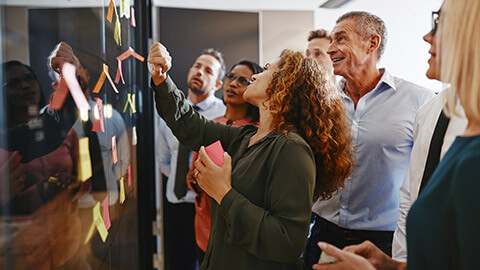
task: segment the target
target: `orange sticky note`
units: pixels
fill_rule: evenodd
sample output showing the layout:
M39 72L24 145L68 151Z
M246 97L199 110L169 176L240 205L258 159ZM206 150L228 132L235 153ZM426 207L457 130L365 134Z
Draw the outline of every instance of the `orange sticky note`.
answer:
M124 183L124 179L125 178L121 177L120 182L120 203L123 204L125 200L125 192Z
M110 0L110 1L107 14L106 18L111 24L113 16L113 11L115 7L115 5L113 0Z
M117 69L117 73L115 79L115 83L119 84L120 78L122 79L122 83L125 84L124 77L123 79L122 66L122 61L119 59L117 59L117 64L118 62Z
M103 113L103 109L102 111L103 106L103 102L102 99L98 98L95 98L96 104L94 108L94 119L92 127L92 131L95 132L105 132L104 126Z
M94 88L93 93L99 93L104 83L106 77L108 79L113 89L116 93L120 93L119 92L109 74L108 67L106 64L103 64L103 71L100 76Z
M116 140L116 136L113 136L112 139L112 162L113 164L117 163L117 153Z
M95 93L99 93L101 89L101 88L103 85L106 78L106 75L104 71L103 70L92 92ZM106 65L104 63L104 70ZM108 71L108 67L107 65L107 69Z
M59 110L62 108L68 94L68 88L64 79L62 78L59 83L54 89L55 90L52 96L49 108L53 110Z
M135 12L133 5L131 8L131 25L132 27L136 27Z
M107 230L111 227L111 224L109 212L109 206L108 195L107 195L102 204L103 208L103 218L105 226Z
M78 109L84 109L89 110L90 108L89 104L81 88L76 76L76 70L75 66L69 63L64 63L62 67L62 74L68 87L71 94Z
M131 186L132 182L131 181L131 165L129 165L128 168L128 186Z

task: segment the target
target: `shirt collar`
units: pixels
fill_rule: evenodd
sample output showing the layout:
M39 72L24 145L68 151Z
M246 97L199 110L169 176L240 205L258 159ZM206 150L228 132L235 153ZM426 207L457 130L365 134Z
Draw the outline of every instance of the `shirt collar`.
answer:
M372 91L379 89L383 82L384 83L394 90L395 91L396 91L396 87L394 77L384 68L380 68L379 70L382 75L381 79L379 81L375 87ZM348 97L344 91L346 82L345 78L341 78L338 82L337 85L337 89L341 89L341 95L344 97Z
M216 97L213 93L212 95L211 95L201 102L196 104L195 105L200 108L200 111L204 111L208 110L209 107L215 103L217 98ZM192 105L194 105L192 101L191 101L189 97L187 99L189 104Z

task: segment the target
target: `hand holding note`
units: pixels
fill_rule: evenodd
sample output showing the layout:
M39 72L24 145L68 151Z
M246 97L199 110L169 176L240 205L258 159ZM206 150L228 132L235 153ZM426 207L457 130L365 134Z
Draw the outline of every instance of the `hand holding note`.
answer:
M162 44L157 42L151 46L148 58L148 69L151 74L153 80L156 85L161 83L166 80L167 76L167 72L171 67L171 62L172 58L167 50Z
M217 142L206 148L202 146L199 151L199 158L195 161L196 175L197 182L201 189L207 193L211 197L216 200L219 205L223 198L231 189L231 157L225 152L223 152L220 142Z

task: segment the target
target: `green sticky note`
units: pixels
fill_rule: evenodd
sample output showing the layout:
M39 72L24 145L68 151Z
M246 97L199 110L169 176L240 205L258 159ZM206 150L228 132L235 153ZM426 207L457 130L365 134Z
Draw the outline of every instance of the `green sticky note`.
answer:
M121 46L121 28L120 21L118 16L117 14L116 19L114 31L114 38L118 46Z
M108 230L106 229L105 224L102 217L100 210L100 202L97 202L94 207L93 210L93 221L98 231L103 242L105 242L107 238L108 234Z

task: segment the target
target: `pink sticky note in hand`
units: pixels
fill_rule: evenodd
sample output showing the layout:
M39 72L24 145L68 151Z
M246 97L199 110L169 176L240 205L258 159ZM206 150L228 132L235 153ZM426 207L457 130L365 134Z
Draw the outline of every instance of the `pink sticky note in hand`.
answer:
M108 195L107 195L102 204L103 206L103 218L105 226L107 230L111 227L111 224L109 212L109 206Z
M75 66L69 63L64 63L62 69L62 74L68 87L76 105L78 109L85 109L89 110L90 108L89 104L81 88L76 76L76 70Z
M220 142L221 141L217 141L212 144L206 147L205 146L205 150L210 159L218 166L222 167L224 163L224 151Z

